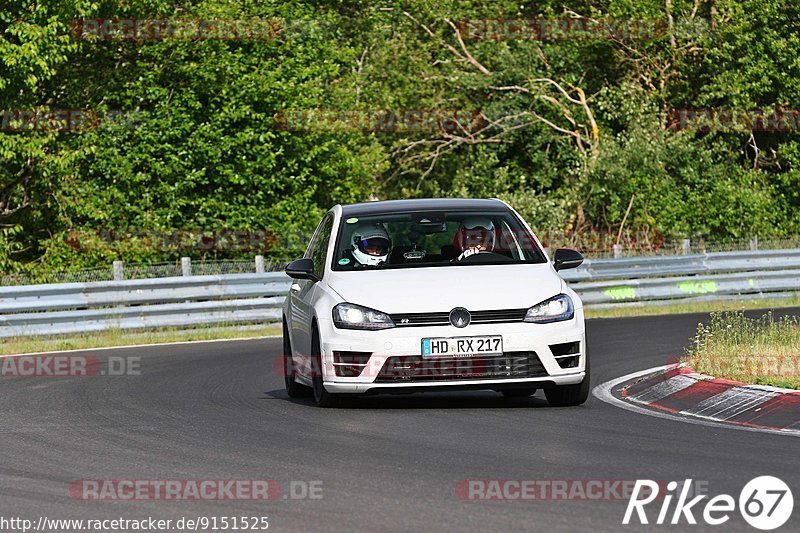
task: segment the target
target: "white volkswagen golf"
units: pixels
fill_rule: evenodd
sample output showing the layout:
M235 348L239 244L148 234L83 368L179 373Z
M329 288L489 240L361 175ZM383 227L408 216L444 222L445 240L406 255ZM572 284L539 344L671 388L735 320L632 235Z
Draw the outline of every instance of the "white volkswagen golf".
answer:
M334 406L344 394L404 393L437 390L489 389L511 397L527 397L542 388L550 405L569 406L585 403L590 388L582 302L556 272L580 265L584 258L574 250L558 249L552 264L529 226L509 205L499 200L430 199L389 201L336 206L324 215L303 257L287 265L286 272L294 280L283 309L284 373L287 392L292 397L312 395L319 406Z

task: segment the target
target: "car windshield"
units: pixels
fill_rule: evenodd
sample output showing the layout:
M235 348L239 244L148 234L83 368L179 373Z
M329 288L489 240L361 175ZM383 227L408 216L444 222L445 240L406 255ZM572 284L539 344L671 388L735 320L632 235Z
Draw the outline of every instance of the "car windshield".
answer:
M546 258L531 234L510 211L477 212L473 211L421 211L350 217L343 215L331 268L336 271L345 271L365 269L386 269L479 264L518 264L546 262Z

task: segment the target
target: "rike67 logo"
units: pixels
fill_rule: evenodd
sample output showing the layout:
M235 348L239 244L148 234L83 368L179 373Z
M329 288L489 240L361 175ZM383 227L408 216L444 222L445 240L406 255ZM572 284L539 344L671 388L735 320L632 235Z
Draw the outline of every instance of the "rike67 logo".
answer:
M692 480L685 480L679 495L677 491L679 484L674 481L667 484L665 494L659 494L660 484L650 480L637 480L627 507L622 523L627 526L635 515L641 525L649 524L645 507L658 499L662 502L655 524L662 525L668 523L674 525L685 523L693 525L697 524L696 512L707 525L721 525L727 522L737 507L737 502L733 496L725 494L716 496L701 504L709 496L704 494L690 499L689 489L692 485ZM738 497L738 509L745 521L753 527L762 530L773 530L785 524L793 514L793 497L790 488L781 479L771 476L760 476L748 482L744 487ZM671 504L677 495L677 500L673 509Z

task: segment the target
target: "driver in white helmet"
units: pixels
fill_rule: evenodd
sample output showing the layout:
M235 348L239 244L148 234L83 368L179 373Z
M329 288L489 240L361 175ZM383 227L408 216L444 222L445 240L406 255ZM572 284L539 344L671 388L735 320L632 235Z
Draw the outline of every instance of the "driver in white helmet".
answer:
M365 266L376 266L387 261L390 254L392 245L390 236L382 224L368 224L357 227L352 236L352 257L358 263Z
M493 252L496 238L494 225L490 219L486 217L467 217L462 222L454 237L453 245L456 251L460 253L455 261L460 261L465 258L478 253L485 252Z

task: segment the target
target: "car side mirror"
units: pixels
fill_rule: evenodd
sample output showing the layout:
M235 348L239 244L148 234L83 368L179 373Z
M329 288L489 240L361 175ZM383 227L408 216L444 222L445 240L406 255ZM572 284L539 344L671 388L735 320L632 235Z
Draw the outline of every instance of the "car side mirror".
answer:
M584 260L583 254L571 249L557 249L554 258L554 267L556 271L575 268L582 264Z
M285 273L291 278L300 280L305 279L315 282L320 281L320 279L315 273L313 260L309 258L301 258L293 261L286 266Z

